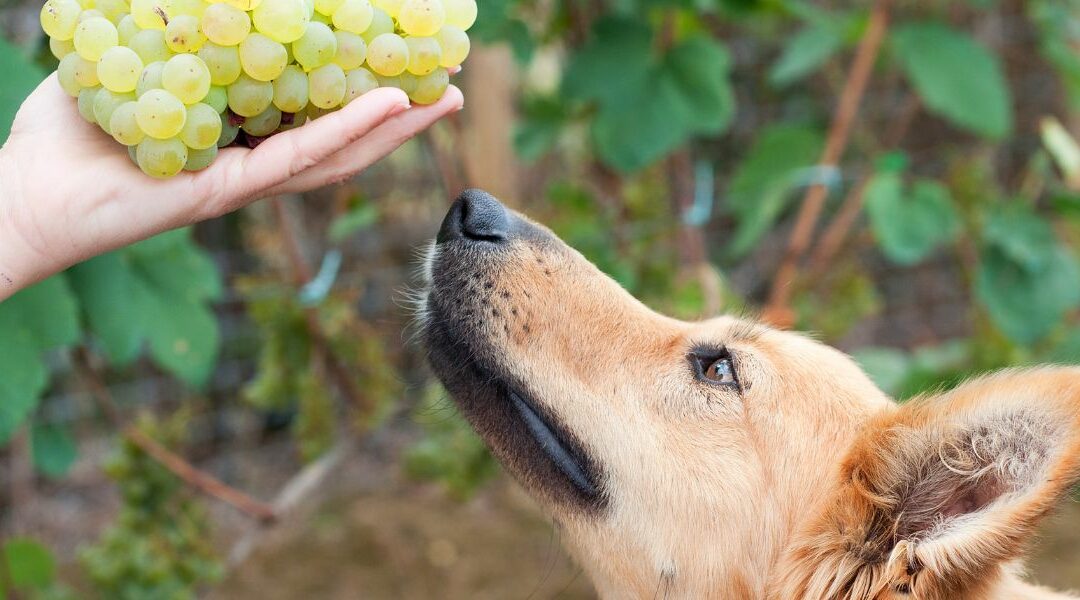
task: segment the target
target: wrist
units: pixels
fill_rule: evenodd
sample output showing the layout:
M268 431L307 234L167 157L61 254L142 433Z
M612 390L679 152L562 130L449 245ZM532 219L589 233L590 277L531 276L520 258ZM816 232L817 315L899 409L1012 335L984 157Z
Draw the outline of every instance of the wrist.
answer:
M18 166L12 157L9 145L0 147L0 301L4 300L20 290L40 280L44 276L34 267L42 262L34 259L34 250L26 243L25 236L17 225L17 213L25 207L21 179L18 172Z

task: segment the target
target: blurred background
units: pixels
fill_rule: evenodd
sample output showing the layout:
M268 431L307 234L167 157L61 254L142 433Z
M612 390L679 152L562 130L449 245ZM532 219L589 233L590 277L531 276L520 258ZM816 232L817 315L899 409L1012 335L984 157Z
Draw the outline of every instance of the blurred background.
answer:
M882 387L901 400L990 369L1041 362L1080 362L1080 82L1080 0L952 0L829 2L790 0L480 0L471 56L455 82L465 90L467 108L351 181L299 197L271 197L241 212L89 261L0 303L0 598L589 598L587 578L564 556L550 522L489 457L426 368L423 350L411 342L409 301L419 250L434 233L450 199L466 186L482 187L551 227L651 307L687 319L732 312L807 331L855 356ZM39 1L0 0L0 141L23 97L56 65L38 28ZM1036 581L1060 587L1080 587L1080 509L1070 502L1048 527L1031 566Z

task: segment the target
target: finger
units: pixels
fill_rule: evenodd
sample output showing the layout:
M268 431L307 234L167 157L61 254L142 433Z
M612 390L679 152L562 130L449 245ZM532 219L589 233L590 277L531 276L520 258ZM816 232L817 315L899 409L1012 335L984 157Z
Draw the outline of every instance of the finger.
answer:
M274 135L248 153L232 152L219 157L218 163L201 177L211 186L207 190L210 210L226 212L270 188L278 185L324 160L364 136L386 120L409 108L408 97L401 90L393 88L379 88L350 103L344 107L301 127Z
M464 100L461 92L456 86L449 86L441 99L434 104L417 106L382 123L361 139L356 141L326 160L274 188L268 190L266 194L296 193L347 179L387 155L401 145L442 118L461 110Z

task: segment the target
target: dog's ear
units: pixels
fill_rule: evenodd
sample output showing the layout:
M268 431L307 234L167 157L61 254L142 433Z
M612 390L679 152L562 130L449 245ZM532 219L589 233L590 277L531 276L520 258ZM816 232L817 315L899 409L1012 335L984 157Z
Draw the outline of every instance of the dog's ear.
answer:
M785 597L844 599L910 598L925 599L972 597L1000 581L1010 562L1021 555L1041 519L1069 489L1080 473L1080 369L1061 368L1006 373L971 382L941 396L915 400L869 424L843 461L836 486L819 511L801 529L786 558Z

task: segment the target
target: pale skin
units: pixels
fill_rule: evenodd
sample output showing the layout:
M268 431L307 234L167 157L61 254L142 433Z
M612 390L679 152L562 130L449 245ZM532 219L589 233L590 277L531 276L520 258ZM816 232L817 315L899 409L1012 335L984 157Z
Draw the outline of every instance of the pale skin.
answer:
M41 83L21 106L6 144L0 150L0 302L26 287L83 260L175 228L217 217L269 196L301 192L346 179L362 171L441 118L463 108L462 93L451 85L441 99L430 106L410 106L406 93L394 88L377 88L338 111L272 137L254 149L224 148L210 167L198 173L183 173L167 181L149 178L130 162L125 148L79 116L74 101L61 90L54 74Z

